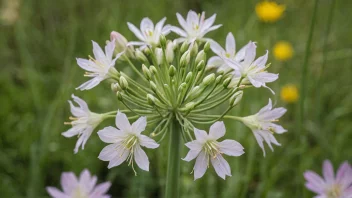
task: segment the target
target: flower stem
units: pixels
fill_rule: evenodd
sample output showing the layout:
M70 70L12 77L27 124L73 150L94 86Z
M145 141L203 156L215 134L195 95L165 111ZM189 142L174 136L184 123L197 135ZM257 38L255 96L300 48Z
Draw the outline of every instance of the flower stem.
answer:
M169 145L167 173L166 187L165 194L165 198L178 198L179 196L179 183L180 167L180 163L181 155L180 157L181 139L181 132L180 125L175 117L173 120L170 126Z

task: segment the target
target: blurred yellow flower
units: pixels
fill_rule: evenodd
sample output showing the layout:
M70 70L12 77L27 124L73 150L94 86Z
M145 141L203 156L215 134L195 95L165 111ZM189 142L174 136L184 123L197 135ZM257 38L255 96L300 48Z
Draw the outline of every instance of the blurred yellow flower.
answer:
M19 11L20 1L18 0L6 0L3 2L4 4L1 10L0 11L0 20L3 24L8 25L12 25L18 20L19 16Z
M274 54L274 56L277 60L284 61L291 59L293 55L293 49L292 45L288 42L284 41L280 41L276 43L273 50Z
M282 100L288 103L293 103L297 102L297 101L299 97L298 89L295 85L291 84L287 84L281 88L281 93L280 95Z
M274 22L281 18L282 15L285 10L285 6L283 5L278 5L276 2L264 1L257 4L255 9L256 11L256 13L260 20L264 21L265 22Z

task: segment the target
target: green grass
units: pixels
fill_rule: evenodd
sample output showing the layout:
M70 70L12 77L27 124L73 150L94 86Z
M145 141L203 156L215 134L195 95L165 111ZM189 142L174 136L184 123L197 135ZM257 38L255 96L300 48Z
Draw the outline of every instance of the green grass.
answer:
M57 1L21 0L20 19L13 25L0 25L0 59L2 64L0 75L0 121L0 194L4 197L48 197L44 186L59 186L60 172L73 171L78 174L84 167L100 177L100 181L109 180L114 183L109 192L114 197L162 197L166 178L167 145L162 145L160 149L147 152L151 162L151 171L147 173L138 170L138 176L134 178L132 169L125 164L110 170L106 169L108 164L96 158L104 145L94 133L89 140L84 151L73 154L75 139L65 139L60 133L68 129L63 124L70 114L67 101L72 93L87 100L92 111L103 112L122 107L110 91L110 86L106 83L88 92L75 91L75 87L84 81L82 70L75 64L75 57L85 57L91 53L91 39L103 44L112 30L119 31L130 40L136 39L127 29L126 21L138 24L143 17L148 16L154 21L160 20L163 16L167 16L167 22L177 25L175 12L185 14L189 9L204 10L209 14L218 13L216 22L224 25L221 29L208 35L223 44L227 33L231 31L235 35L237 46L242 46L250 40L258 42L258 55L264 54L265 49L271 50L277 40L286 40L291 42L295 50L294 58L285 63L277 61L270 55L271 66L269 70L280 73L280 80L269 85L278 93L274 96L264 89L251 89L245 93L241 105L232 110L231 114L244 116L254 113L267 102L268 97L272 97L278 106L285 106L289 111L280 122L290 131L285 134L276 136L282 147L276 147L273 153L267 149L267 155L264 159L261 151L249 129L238 123L226 120L227 132L226 138L232 138L242 143L245 148L245 155L237 158L229 158L233 176L224 181L210 168L205 177L194 182L191 174L193 163L181 162L182 182L180 196L185 197L313 197L304 187L303 170L310 169L320 172L322 161L330 158L336 167L344 160L352 161L352 121L352 57L351 16L351 2L347 0L332 0L318 1L317 15L306 67L306 80L299 89L305 89L304 119L300 122L300 109L299 104L286 105L279 97L280 87L287 83L293 83L297 85L301 82L304 60L314 5L314 1L294 0L279 1L287 5L287 9L283 18L274 24L264 24L257 20L254 10L257 1L240 0L236 1L195 1L156 1L121 1L65 0ZM107 121L100 125L112 125L113 121Z

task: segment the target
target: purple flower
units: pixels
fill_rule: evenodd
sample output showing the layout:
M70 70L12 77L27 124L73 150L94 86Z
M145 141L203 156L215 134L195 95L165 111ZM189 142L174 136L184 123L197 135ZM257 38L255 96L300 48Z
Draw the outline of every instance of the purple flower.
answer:
M316 173L312 171L305 171L304 176L307 181L305 185L308 189L318 194L314 198L352 198L352 170L351 166L348 162L344 162L339 168L337 172L336 176L335 176L332 164L329 160L325 160L323 166L323 178Z
M47 187L46 189L51 197L56 198L110 198L110 195L105 194L111 186L111 182L106 182L96 185L97 177L90 175L90 172L86 169L82 171L78 179L73 172L66 172L62 173L61 178L61 184L63 192L58 189L54 187Z

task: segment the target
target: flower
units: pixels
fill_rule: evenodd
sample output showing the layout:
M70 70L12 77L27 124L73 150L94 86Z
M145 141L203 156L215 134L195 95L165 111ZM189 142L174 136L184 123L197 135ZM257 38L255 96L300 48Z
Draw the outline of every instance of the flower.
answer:
M209 19L205 19L205 12L202 12L202 15L198 14L192 10L191 9L188 13L186 21L178 12L176 15L179 23L183 29L173 26L168 26L168 30L169 29L182 37L175 40L178 42L182 42L188 40L186 41L192 42L196 40L201 40L204 36L206 34L211 31L215 30L222 26L221 24L212 26L216 18L216 14L212 15Z
M297 87L293 84L287 84L281 88L281 93L280 95L282 100L288 103L293 103L297 102L297 101L299 97L298 91Z
M115 58L113 59L112 60L114 50L115 48L115 41L106 42L108 43L105 47L105 54L99 45L96 42L92 41L93 45L93 51L95 58L94 60L91 56L89 60L80 58L77 58L77 64L83 69L87 71L84 76L91 77L92 77L92 79L84 83L75 89L86 90L88 90L93 88L99 84L102 81L108 78L110 73L113 73L115 69L113 68L115 64L115 61L121 56L123 52L117 54Z
M279 146L282 145L278 143L274 136L275 133L280 134L281 134L288 131L281 126L273 123L273 122L277 122L279 118L283 116L284 113L285 115L286 109L284 108L272 108L272 103L271 99L269 99L269 103L258 112L257 114L241 118L240 118L243 123L252 130L253 133L257 141L257 142L263 151L264 157L265 155L265 151L263 143L264 141L268 144L269 148L273 151L273 148L271 144L272 143Z
M196 162L194 168L194 180L201 178L205 174L206 170L209 165L209 158L219 177L225 179L226 175L231 177L231 170L229 165L227 161L223 158L222 153L231 156L239 156L244 153L243 148L241 144L234 140L225 140L219 143L217 140L225 135L225 126L223 122L215 122L210 128L209 134L205 131L194 128L194 132L196 140L189 142L185 144L190 150L187 155L183 160L188 161L188 162L196 158Z
M72 93L72 97L75 102L80 106L76 107L70 100L68 101L70 105L71 111L71 113L76 117L70 117L68 118L72 121L70 122L66 122L63 124L72 125L72 128L62 133L63 136L68 137L72 137L77 135L79 138L77 142L75 147L74 152L77 153L80 146L84 149L85 144L91 135L92 132L96 127L104 118L104 116L100 114L94 113L90 111L86 102L80 98L75 96Z
M90 175L90 172L85 168L80 175L78 179L73 172L66 172L62 173L61 178L61 184L63 192L58 189L54 187L45 187L51 197L56 198L109 198L110 195L105 194L109 189L111 185L111 182L106 182L96 185L97 177Z
M13 25L17 22L20 17L19 11L21 2L18 0L5 0L2 5L3 5L0 11L0 22L1 22L5 25Z
M109 161L108 169L119 165L123 162L127 160L134 170L133 162L133 158L139 167L145 171L149 171L149 162L148 158L146 154L141 148L141 146L153 149L159 146L154 140L144 135L141 135L141 132L145 130L147 124L146 117L141 117L131 125L127 117L124 113L118 112L116 116L116 125L118 129L111 127L107 127L99 131L98 134L101 140L106 143L110 143L110 145L106 146L100 153L98 158L104 161Z
M256 13L260 20L264 21L265 22L274 22L281 18L282 15L285 10L285 6L283 5L279 5L275 2L264 1L257 4L255 9L256 11Z
M123 35L118 32L114 31L112 31L110 35L110 41L115 41L115 47L114 51L116 55L117 54L125 51L124 55L125 54L128 57L134 57L134 50L133 46L128 46L128 41ZM121 60L125 58L123 57L121 57Z
M284 61L291 59L293 55L293 49L292 45L288 42L284 41L280 41L276 43L273 49L274 55L274 56L277 60Z
M307 171L303 174L307 182L306 182L305 186L310 190L318 194L319 195L314 197L318 198L352 198L352 170L351 166L348 162L344 162L339 168L335 177L333 167L329 160L325 160L323 164L323 178L319 176L319 175L312 171Z
M170 32L167 27L162 28L166 20L166 16L158 22L154 28L154 23L148 18L146 17L142 19L140 26L140 30L134 25L133 24L128 22L128 27L135 35L140 41L137 41L129 42L129 45L139 45L143 48L149 45L150 46L158 46L160 42L160 38L161 34L166 35Z
M214 67L218 68L218 71L228 71L232 69L231 67L227 65L223 59L226 58L230 59L234 61L239 62L243 60L245 55L245 52L247 45L246 46L242 48L236 53L236 48L235 39L232 33L231 32L227 34L226 41L226 50L221 47L217 42L213 41L211 43L211 50L218 56L214 56L209 59L207 64L207 68L209 68L209 69Z
M256 46L254 42L249 42L245 48L245 54L242 61L238 62L234 60L227 58L223 58L227 65L231 67L235 70L233 74L233 79L230 86L236 85L242 78L241 84L251 84L255 87L260 88L258 87L263 87L267 88L274 94L273 90L266 86L266 83L276 81L274 80L278 79L278 74L268 73L266 70L266 64L268 57L268 50L266 54L258 58L254 61L256 53Z

